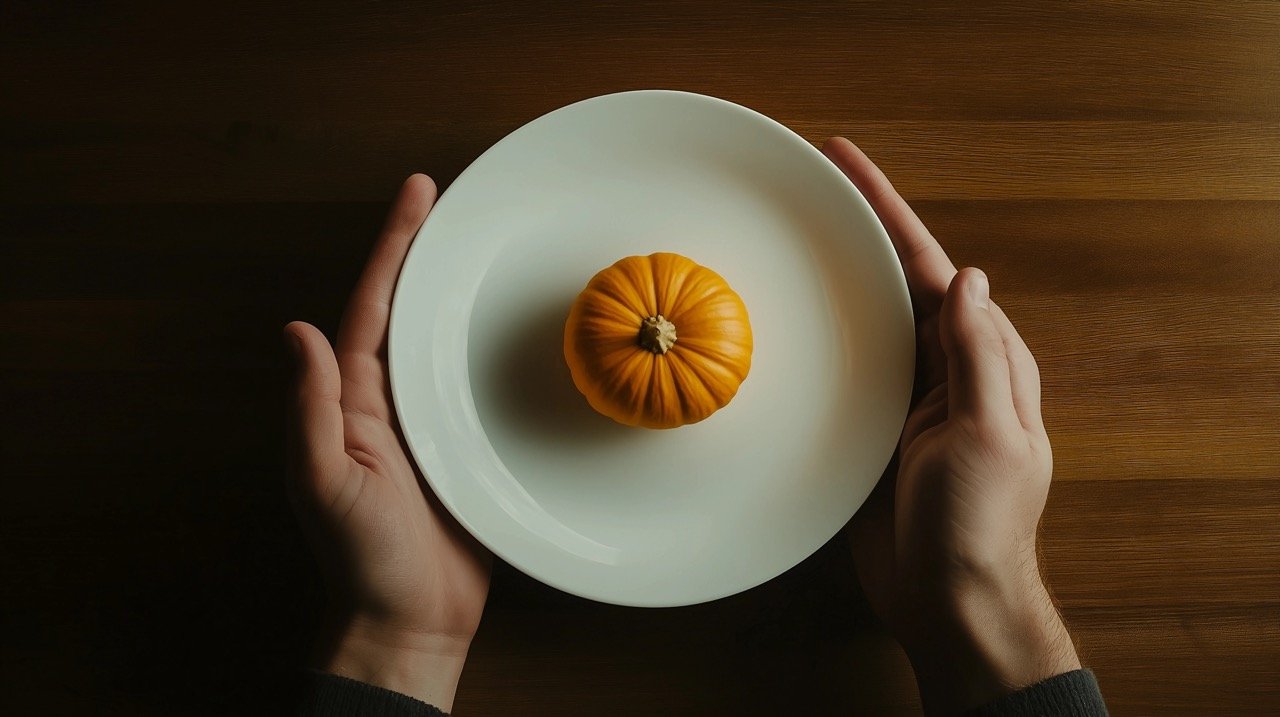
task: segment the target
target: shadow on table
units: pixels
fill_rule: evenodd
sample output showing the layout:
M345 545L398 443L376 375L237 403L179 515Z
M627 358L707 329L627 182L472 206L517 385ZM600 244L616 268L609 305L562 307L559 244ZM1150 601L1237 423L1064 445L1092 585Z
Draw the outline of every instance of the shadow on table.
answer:
M617 715L674 714L705 715L728 714L919 714L914 684L904 656L866 605L858 587L843 538L837 537L812 557L776 579L747 592L707 604L669 609L634 609L594 603L548 588L502 564L496 568L494 590L459 692L458 705L538 705L530 714Z

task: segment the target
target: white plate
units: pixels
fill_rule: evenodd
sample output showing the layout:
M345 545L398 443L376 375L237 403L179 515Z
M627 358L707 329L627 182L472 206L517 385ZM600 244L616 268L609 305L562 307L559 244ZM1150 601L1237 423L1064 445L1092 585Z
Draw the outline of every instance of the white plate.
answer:
M500 558L549 585L594 600L634 606L676 606L717 599L758 585L803 560L839 531L866 498L890 459L907 410L913 380L914 328L907 287L892 246L868 203L830 162L807 141L761 114L723 100L676 91L638 91L597 97L559 109L518 129L485 152L443 194L411 247L399 280L390 323L389 356L394 401L408 445L432 488L460 523ZM680 253L721 273L747 304L756 341L751 372L731 404L701 423L665 432L623 427L592 411L572 385L562 354L563 325L572 300L596 272L622 257L659 251Z

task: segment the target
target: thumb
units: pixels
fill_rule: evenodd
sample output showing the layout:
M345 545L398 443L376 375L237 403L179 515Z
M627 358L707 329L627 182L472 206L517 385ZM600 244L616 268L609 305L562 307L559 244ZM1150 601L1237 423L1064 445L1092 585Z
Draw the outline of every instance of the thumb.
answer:
M340 402L341 380L337 361L328 340L315 326L302 322L292 322L284 328L285 339L295 358L297 373L291 408L290 457L296 485L312 498L329 494L330 484L344 476L347 457L344 445L344 420Z
M1003 420L1013 410L1010 373L1004 343L990 308L988 279L982 271L967 267L956 274L948 288L940 315L940 338L947 360L949 418L964 415L986 422Z

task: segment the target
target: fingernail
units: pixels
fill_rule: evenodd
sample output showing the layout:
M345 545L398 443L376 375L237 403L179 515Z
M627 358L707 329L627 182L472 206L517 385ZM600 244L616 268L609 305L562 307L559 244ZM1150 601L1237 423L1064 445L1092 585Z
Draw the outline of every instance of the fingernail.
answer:
M971 280L968 286L970 297L978 307L985 309L989 308L989 282L987 276L982 271L975 271L976 276Z

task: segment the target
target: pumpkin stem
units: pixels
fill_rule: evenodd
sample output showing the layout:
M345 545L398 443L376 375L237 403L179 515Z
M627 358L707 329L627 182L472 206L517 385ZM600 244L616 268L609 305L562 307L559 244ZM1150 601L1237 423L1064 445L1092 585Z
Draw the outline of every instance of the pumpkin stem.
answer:
M676 343L677 337L675 325L660 314L646 318L641 323L638 339L640 346L656 354L664 354Z

